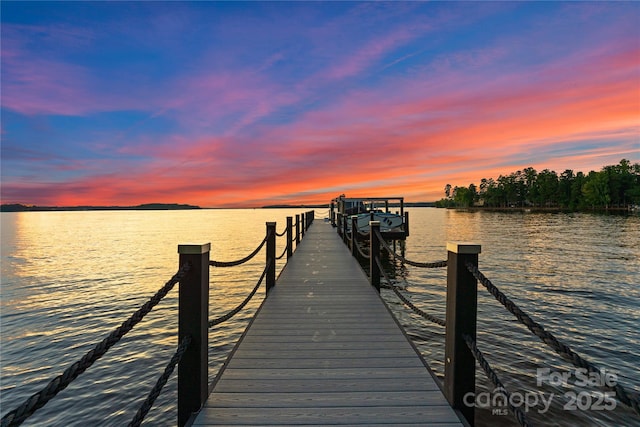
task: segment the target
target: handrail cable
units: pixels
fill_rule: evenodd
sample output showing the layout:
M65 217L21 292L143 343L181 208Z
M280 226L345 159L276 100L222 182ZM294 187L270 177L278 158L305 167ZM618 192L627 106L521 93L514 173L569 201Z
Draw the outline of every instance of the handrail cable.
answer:
M79 360L49 382L45 388L30 397L18 407L5 415L0 421L1 427L18 426L36 411L47 403L101 357L115 344L150 312L185 275L192 266L186 262L176 273L155 295L118 327Z
M447 260L428 263L417 262L413 261L407 259L401 255L397 254L388 244L382 236L378 230L375 230L379 240L384 248L395 258L399 259L402 262L408 264L412 266L424 268L441 268L447 266Z
M239 260L235 261L230 261L228 262L211 260L209 264L215 267L231 267L240 265L245 263L250 260L259 253L259 252L266 243L271 233L268 233L263 240L259 245L252 253L245 257Z
M396 294L400 300L417 314L430 321L444 327L446 325L446 321L427 313L417 307L412 303L403 295L399 292L399 288L393 285L391 281L382 267L379 257L375 257L375 261L378 267L384 278L388 284L381 287L392 290Z
M287 233L288 229L288 228L286 225L284 229L281 234L276 232L276 236L278 237L282 237L283 236Z
M465 265L477 280L481 282L494 297L511 313L535 335L555 351L564 359L574 364L574 366L587 369L589 373L595 373L600 374L601 370L593 364L586 360L576 353L568 346L560 341L552 334L546 331L543 326L534 321L531 317L524 312L503 293L471 263L468 261ZM605 385L605 387L616 392L617 397L621 402L630 407L640 416L640 401L639 397L627 392L621 384L617 383L613 386Z
M192 336L188 335L183 337L175 353L166 367L162 375L158 379L155 385L135 415L132 421L128 425L128 427L136 427L140 426L145 417L148 413L157 398L160 394L164 386L173 372L176 366L180 361L192 340Z
M500 390L505 396L505 400L517 419L521 426L528 427L532 425L527 420L525 415L519 407L514 406L510 397L510 393L506 389L493 369L485 358L482 352L478 349L476 341L467 334L463 334L463 338L473 355L480 365L488 378L498 390Z
M246 305L252 298L255 294L259 288L265 276L267 271L270 267L274 260L270 259L266 264L266 266L262 273L262 274L253 290L251 292L240 305L226 314L213 320L209 321L208 326L210 328L227 320L228 320L244 308Z

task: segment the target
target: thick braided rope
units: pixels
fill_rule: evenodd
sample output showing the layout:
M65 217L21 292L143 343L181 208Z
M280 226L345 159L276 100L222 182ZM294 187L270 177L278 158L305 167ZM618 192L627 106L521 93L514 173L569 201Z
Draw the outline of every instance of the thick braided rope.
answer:
M282 254L275 258L278 260L282 259L286 253L288 248L287 249L286 245L282 253Z
M60 375L51 380L43 390L34 394L18 407L5 415L0 422L1 427L18 426L30 416L54 397L101 357L128 332L148 314L186 274L190 268L190 264L184 264L174 276L146 303L130 317L78 361L73 364Z
M393 257L398 259L402 262L412 266L423 268L441 268L447 266L447 261L441 261L426 263L417 262L409 260L402 256L396 253L388 244L382 236L379 231L375 231L381 244Z
M358 246L357 242L354 242L354 243L356 246L357 251L360 255L362 257L365 259L370 259L370 255L363 252L359 245Z
M211 260L209 265L216 267L231 267L240 265L245 263L250 260L258 254L262 248L266 243L269 237L269 233L254 251L246 257L236 261L232 261L228 262Z
M434 316L427 313L417 307L412 303L403 295L400 292L398 287L391 285L382 285L383 288L392 290L405 305L406 305L415 313L432 322L444 327L446 325L446 321Z
M243 309L256 293L260 286L273 260L269 260L259 280L254 288L251 292L240 305L226 314L220 317L213 320L209 321L208 326L210 328L216 325L224 322L232 317L236 314Z
M471 263L467 261L466 267L479 282L511 313L535 335L555 351L564 359L570 362L577 367L586 369L591 373L595 373L600 374L600 369L590 362L586 360L576 353L568 346L560 341L552 334L546 331L543 326L534 321L531 317L524 312L503 293ZM621 402L630 407L640 416L640 400L638 396L632 395L626 391L622 385L617 384L613 386L604 385L607 388L614 391Z
M464 334L463 338L473 355L480 365L488 378L496 388L500 390L505 394L507 403L513 412L521 426L526 427L532 426L527 421L526 417L519 407L515 407L511 402L510 395L491 366L485 358L482 352L477 348L476 341L468 335Z
M128 426L131 427L136 427L140 426L142 422L152 407L155 401L160 394L164 386L173 372L176 366L180 361L183 355L192 341L192 337L189 335L184 337L183 337L174 355L166 367L163 373L158 380L146 399L141 406Z
M392 283L388 277L383 269L379 258L376 256L375 260L384 278L388 284L381 287L392 290L398 297L401 301L417 314L428 320L441 326L446 326L446 322L439 318L431 315L425 312L417 307L412 303L403 295L400 292L398 287L391 284Z

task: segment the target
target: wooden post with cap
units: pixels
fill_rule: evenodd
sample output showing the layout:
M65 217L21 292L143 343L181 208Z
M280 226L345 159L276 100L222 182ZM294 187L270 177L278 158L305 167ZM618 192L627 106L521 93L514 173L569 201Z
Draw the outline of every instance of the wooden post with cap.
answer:
M276 278L275 280L276 262L276 222L266 222L266 234L267 238L266 247L266 268L267 270L265 279L266 281L266 290L267 296L271 289L275 286Z
M468 261L476 267L478 263L478 255L481 251L481 245L469 243L448 242L446 314L445 349L444 390L444 394L452 408L460 411L470 425L474 426L474 407L465 403L465 396L471 395L475 397L475 358L462 336L467 335L476 340L477 300L477 281L465 265Z
M293 235L292 216L287 216L286 219L287 226L286 230L287 248L287 260L288 260L292 257L293 251L292 247L293 245Z
M370 250L369 254L370 258L370 275L371 285L375 287L378 292L380 292L380 270L376 262L376 258L380 259L380 244L377 231L378 233L380 230L380 221L369 221L370 231Z
M354 214L351 218L351 252L353 257L357 257L357 237L358 233L357 222L357 216L355 215Z
M200 410L208 395L208 335L210 247L210 243L204 244L178 244L179 262L180 267L189 262L191 267L188 273L179 283L179 298L178 341L181 342L184 337L191 336L191 342L187 349L184 353L178 367L178 426L184 426L192 415Z

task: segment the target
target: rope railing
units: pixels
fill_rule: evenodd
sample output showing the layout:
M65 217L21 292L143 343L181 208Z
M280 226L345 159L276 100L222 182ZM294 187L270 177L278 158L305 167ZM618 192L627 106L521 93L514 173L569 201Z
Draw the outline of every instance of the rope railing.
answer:
M354 242L355 246L355 247L357 251L360 255L362 258L366 259L370 259L370 254L367 254L363 252L363 251L357 243L358 242Z
M601 370L592 363L583 358L572 350L569 346L561 342L551 333L545 330L543 326L536 322L527 314L522 310L502 292L471 263L465 264L471 274L512 314L535 335L551 348L564 359L570 362L576 367L585 369L590 373L600 374ZM640 416L640 399L636 396L632 395L626 391L624 387L618 383L612 386L605 384L606 388L615 391L616 395L621 402L631 408Z
M5 415L0 421L0 427L19 426L30 416L46 404L100 358L151 311L186 274L190 269L190 264L183 264L176 273L154 296L117 328L88 352L78 361L73 364L62 373L53 379L40 391L31 396L19 406Z
M444 327L447 323L445 321L435 316L429 314L420 309L408 300L405 296L401 294L398 287L393 285L392 282L387 275L378 257L376 257L375 260L381 273L386 281L387 281L387 285L382 285L381 287L392 290L401 301L406 305L415 313L432 322Z
M276 236L279 237L285 236L286 232L287 234L288 228L289 227L285 227L283 231L281 233L277 233L276 231Z
M243 264L247 262L256 256L267 242L269 235L266 235L265 237L256 249L251 253L245 257L241 259L234 261L227 261L229 262L211 260L209 265L216 267L230 267L237 266Z
M179 363L192 340L191 336L187 334L181 341L175 353L166 367L162 375L158 379L156 383L128 426L131 427L136 427L140 426L142 422L152 407L155 401L160 394L164 386L173 372L177 364Z
M472 353L475 359L479 364L485 373L488 379L492 382L496 389L502 392L509 407L513 412L520 425L524 427L530 427L531 425L527 420L525 415L519 407L514 406L510 394L506 389L503 384L482 353L478 348L476 344L476 340L465 334L463 338L469 349Z
M282 255L277 256L276 259L279 260L283 258L287 252L287 249L289 249L285 246L282 253L280 254Z
M273 260L270 260L265 267L257 283L253 289L250 293L241 304L226 314L217 318L213 320L210 320L208 324L209 328L224 322L228 320L243 309L250 300L251 300L258 290L269 268L273 262Z
M423 268L442 268L447 266L447 261L441 261L425 263L423 262L417 262L406 259L405 257L401 255L396 253L389 245L382 236L380 232L376 229L376 233L381 244L390 255L402 262L412 266Z

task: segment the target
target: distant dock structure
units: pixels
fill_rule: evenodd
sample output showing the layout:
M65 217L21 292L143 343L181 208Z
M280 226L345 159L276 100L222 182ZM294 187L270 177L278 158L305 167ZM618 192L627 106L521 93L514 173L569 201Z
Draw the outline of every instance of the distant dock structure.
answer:
M387 241L405 240L409 235L409 213L404 211L404 197L347 197L343 194L331 200L329 214L332 225L337 228L339 234L345 239L350 234L353 228L358 232L353 235L357 241L369 240L369 222L374 221L380 222L380 232ZM393 207L399 208L399 211L392 212Z

